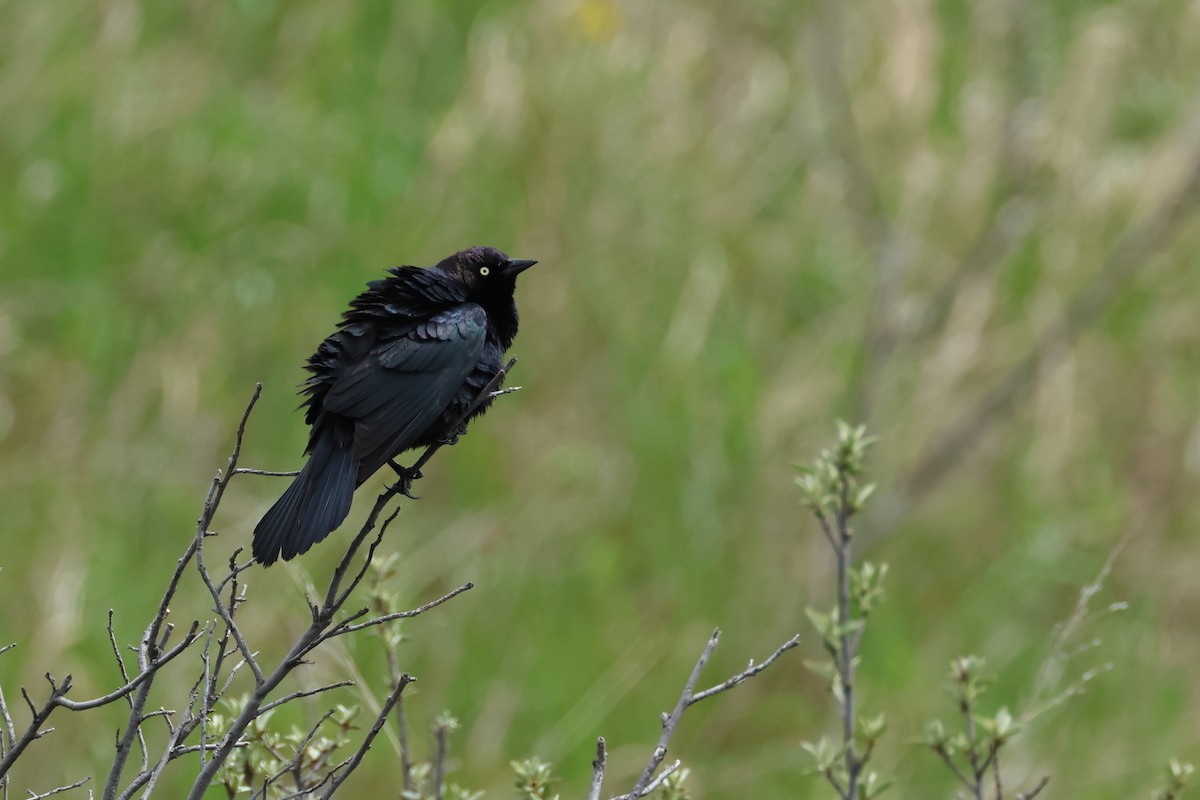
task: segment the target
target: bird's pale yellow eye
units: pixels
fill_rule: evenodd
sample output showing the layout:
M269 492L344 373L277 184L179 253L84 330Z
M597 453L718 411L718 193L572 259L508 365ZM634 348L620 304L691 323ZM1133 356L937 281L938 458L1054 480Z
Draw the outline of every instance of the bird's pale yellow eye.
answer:
M488 276L490 273L490 267L480 267L479 274L484 277Z

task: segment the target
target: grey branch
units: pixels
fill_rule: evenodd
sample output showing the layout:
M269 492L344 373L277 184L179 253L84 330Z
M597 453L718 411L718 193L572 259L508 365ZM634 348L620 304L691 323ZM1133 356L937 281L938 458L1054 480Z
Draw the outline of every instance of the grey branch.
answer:
M270 703L263 705L260 710L260 714L265 713L273 709L283 705L293 700L314 695L335 689L344 687L353 686L355 682L346 680L319 687L314 689L294 692Z
M725 681L710 688L694 694L689 705L728 690L763 671L773 663L785 652L800 645L800 637L798 633L782 645L770 656L762 662L756 665L751 661L747 669L731 677Z
M415 681L413 677L403 673L400 680L389 696L387 701L376 717L374 723L355 754L344 766L338 769L328 788L321 796L321 800L328 800L342 783L353 771L358 765L378 734L407 685Z
M1044 775L1033 789L1026 793L1019 792L1017 795L1017 800L1032 800L1039 795L1042 790L1049 783L1050 777L1049 775Z
M716 647L722 632L716 628L708 641L694 667L672 712L663 717L660 738L646 766L629 793L617 796L614 800L631 800L645 796L658 787L664 779L680 765L677 761L655 777L655 773L666 757L670 741L686 709L697 702L730 689L761 672L777 660L783 653L799 645L799 636L794 636L781 646L761 664L756 665L752 662L747 669L708 689L697 693L694 690L700 674ZM593 777L588 800L595 800L599 795L603 780L606 761L605 743L602 737L597 744L597 756L593 764Z
M41 800L45 798L83 786L90 780L90 776L68 785L58 787L44 793L38 794L30 790L28 800Z
M86 701L71 701L66 696L71 687L71 676L67 675L61 684L56 683L50 673L45 674L51 688L50 696L40 709L34 705L26 692L22 690L32 713L30 723L22 736L11 743L0 763L0 778L5 775L29 744L50 731L41 729L55 708L61 707L73 711L82 711L101 707L127 696L136 689L149 684L159 669L178 655L195 641L199 622L193 622L189 632L179 644L162 654L157 654L153 660L140 665L142 669L137 676L122 687L106 695Z
M473 588L475 584L471 582L462 585L440 597L417 608L406 611L392 613L373 618L365 622L349 625L344 622L332 629L323 637L322 641L342 635L362 630L366 628L397 620L415 617Z
M606 745L604 737L597 738L596 757L593 762L593 776L588 796L588 800L600 800L607 757L606 749Z
M643 789L613 798L613 800L636 800L647 796L660 787L665 780L681 766L680 760L676 760L668 765L650 782Z

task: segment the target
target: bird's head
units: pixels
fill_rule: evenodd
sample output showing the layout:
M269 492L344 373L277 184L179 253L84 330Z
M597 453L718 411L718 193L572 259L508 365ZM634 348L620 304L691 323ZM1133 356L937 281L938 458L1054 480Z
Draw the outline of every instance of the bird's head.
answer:
M511 296L514 290L517 275L537 262L533 260L517 259L510 258L503 252L493 247L477 246L459 252L445 259L437 265L438 268L460 280L481 296Z

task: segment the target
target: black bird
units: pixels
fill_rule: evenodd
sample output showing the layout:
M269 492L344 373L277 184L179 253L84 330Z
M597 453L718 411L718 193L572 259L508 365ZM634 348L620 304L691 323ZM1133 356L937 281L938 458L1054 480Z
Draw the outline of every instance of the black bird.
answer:
M311 427L305 467L254 529L252 552L264 566L305 552L339 526L350 510L353 491L386 463L401 471L392 459L407 450L457 438L466 428L455 425L503 365L502 357L518 332L518 314L514 298L516 276L536 262L511 258L493 247L473 247L450 256L431 269L408 266L390 268L390 277L368 283L368 289L352 300L336 331L322 342L305 367L312 375L304 384L306 421ZM472 414L473 418L491 405L489 397ZM402 482L417 477L401 474Z

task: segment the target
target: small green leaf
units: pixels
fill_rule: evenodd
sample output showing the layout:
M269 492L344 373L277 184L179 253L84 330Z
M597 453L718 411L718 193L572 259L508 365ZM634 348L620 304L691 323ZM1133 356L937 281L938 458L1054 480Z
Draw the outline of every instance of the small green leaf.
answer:
M823 736L815 743L806 740L801 742L802 747L813 759L816 772L825 772L833 766L837 756L828 738Z
M894 783L889 780L881 780L878 774L873 770L868 770L863 776L860 783L861 793L863 800L870 800L877 797L889 788Z
M804 665L812 672L830 682L836 677L836 665L829 661L822 661L804 660Z
M869 740L877 740L886 729L887 726L885 714L881 713L871 718L860 718L859 723L859 727L863 737Z
M944 725L940 719L933 719L926 724L925 731L925 741L932 747L936 749L945 745L948 741L948 737Z

